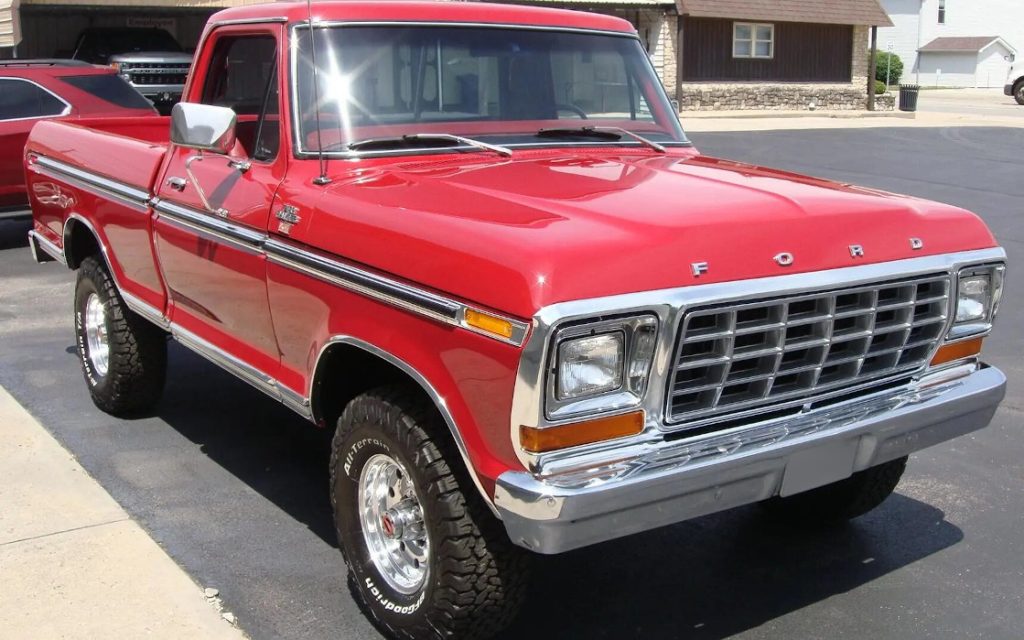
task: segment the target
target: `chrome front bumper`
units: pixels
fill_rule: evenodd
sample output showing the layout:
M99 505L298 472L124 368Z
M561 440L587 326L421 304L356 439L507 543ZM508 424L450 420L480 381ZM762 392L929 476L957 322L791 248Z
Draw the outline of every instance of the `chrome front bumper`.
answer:
M558 553L766 499L783 492L787 473L802 476L802 489L829 482L987 426L1004 395L1006 378L996 367L967 365L928 376L908 387L893 389L792 417L695 437L661 442L636 455L599 466L568 471L541 478L526 472L507 472L498 477L494 501L510 537L516 544L541 553ZM806 468L831 458L837 450L847 452L853 466L815 471L808 486Z

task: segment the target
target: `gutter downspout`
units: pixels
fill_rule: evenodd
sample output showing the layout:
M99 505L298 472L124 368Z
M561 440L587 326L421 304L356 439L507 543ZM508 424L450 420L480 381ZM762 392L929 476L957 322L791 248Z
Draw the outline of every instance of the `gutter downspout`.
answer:
M920 50L922 46L923 20L924 0L921 0L917 18L918 23L917 40L915 50L915 84L920 86L920 64L921 60L920 55Z

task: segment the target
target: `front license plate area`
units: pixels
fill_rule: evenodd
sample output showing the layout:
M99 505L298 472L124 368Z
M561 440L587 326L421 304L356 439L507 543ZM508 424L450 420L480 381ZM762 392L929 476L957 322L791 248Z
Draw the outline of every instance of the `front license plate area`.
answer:
M845 479L852 475L854 462L858 447L857 438L828 442L796 453L790 456L784 475L780 493L783 497L799 493Z

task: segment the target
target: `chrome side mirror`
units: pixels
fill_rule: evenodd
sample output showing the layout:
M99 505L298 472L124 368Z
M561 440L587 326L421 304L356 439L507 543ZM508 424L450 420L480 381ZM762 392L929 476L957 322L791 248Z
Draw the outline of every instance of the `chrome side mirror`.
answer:
M223 155L227 154L234 148L236 139L236 113L229 108L193 103L178 102L172 109L170 138L172 143L184 147Z

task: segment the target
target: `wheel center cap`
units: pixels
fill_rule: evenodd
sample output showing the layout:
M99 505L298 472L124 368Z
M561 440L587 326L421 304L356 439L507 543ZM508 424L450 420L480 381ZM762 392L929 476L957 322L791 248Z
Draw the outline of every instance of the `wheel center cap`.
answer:
M401 519L397 517L393 509L390 509L381 516L381 527L383 532L388 539L397 539L401 537L402 532Z

